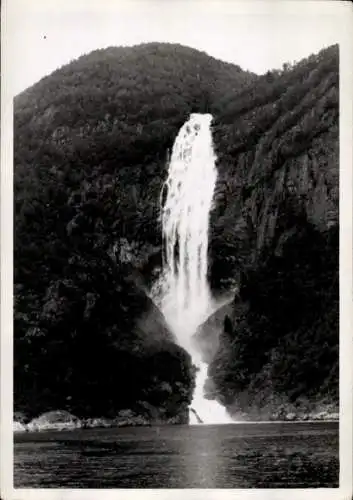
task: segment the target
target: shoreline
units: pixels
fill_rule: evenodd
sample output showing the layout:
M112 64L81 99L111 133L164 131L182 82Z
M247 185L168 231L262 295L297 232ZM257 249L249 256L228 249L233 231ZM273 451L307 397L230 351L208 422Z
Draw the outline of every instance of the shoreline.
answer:
M229 426L233 425L237 426L246 425L292 424L339 424L340 420L333 418L325 419L321 418L315 419L280 420L246 420L217 424L209 424L205 423L201 424L183 424L161 423L137 424L113 425L98 425L86 427L79 424L74 426L63 423L62 424L43 426L42 428L30 429L25 424L20 424L22 428L13 429L13 435L29 435L41 434L49 432L69 432L102 429L117 429L138 428L149 427L147 428L172 427L178 426L187 427L220 426Z

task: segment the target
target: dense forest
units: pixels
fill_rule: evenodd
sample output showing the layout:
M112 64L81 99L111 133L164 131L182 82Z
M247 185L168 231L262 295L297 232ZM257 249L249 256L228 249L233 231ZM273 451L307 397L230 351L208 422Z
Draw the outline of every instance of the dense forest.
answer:
M266 386L265 394L288 394L292 401L304 397L314 399L325 393L331 402L338 399L338 47L331 47L295 65L258 76L184 46L152 43L127 48L110 48L93 52L55 71L15 98L14 136L15 242L14 376L15 407L30 417L51 409L66 409L79 416L113 415L125 408L160 418L186 420L194 382L194 372L188 354L176 344L162 316L146 292L161 266L161 233L159 213L159 193L166 174L167 158L177 133L191 112L211 112L214 117L213 130L219 175L211 221L209 281L215 294L237 287L234 306L219 338L209 372L216 396L236 412L240 402Z

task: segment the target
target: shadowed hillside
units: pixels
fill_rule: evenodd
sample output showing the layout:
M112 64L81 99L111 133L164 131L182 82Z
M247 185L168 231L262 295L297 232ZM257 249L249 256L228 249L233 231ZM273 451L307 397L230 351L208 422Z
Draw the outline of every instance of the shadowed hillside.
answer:
M236 92L256 77L235 66L220 62L203 53L179 45L149 44L130 48L112 48L96 51L54 72L15 98L15 202L16 224L15 249L15 408L35 415L42 411L64 408L78 415L98 416L117 413L119 409L130 408L141 411L146 407L157 406L161 418L178 417L185 422L193 385L193 376L189 356L175 344L156 309L143 291L160 259L159 195L166 172L166 158L179 128L192 111L206 111L213 101L226 92Z
M226 322L226 330L213 344L208 331L207 354L214 356L209 372L214 394L236 412L261 403L258 394L277 403L284 394L292 403L302 398L319 400L323 393L331 403L338 399L338 47L332 47L293 66L258 77L197 51L180 45L154 43L127 48L112 48L95 51L54 72L15 98L15 149L15 408L33 415L59 407L83 416L113 415L121 409L161 408L160 416L185 420L195 377L186 351L176 346L160 314L145 293L161 266L161 232L159 216L159 197L168 158L176 134L191 112L210 112L214 115L213 130L219 176L211 219L210 280L214 292L221 293L238 286L237 303Z

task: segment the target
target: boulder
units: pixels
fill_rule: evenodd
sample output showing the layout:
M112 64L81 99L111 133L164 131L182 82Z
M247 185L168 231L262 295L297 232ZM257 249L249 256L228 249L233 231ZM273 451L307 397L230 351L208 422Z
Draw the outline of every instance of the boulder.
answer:
M33 419L27 426L29 431L59 430L73 430L82 427L82 422L78 418L66 411L57 410L59 411L50 411L43 414L38 417Z
M26 432L27 430L27 426L21 422L15 421L13 423L13 432Z

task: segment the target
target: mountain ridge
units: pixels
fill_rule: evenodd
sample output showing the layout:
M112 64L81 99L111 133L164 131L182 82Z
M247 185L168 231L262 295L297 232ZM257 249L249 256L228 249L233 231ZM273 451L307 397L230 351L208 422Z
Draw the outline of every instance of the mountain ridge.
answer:
M287 328L286 338L300 371L300 397L308 393L311 398L317 397L328 379L331 401L337 401L338 377L338 347L336 284L327 291L321 287L336 280L338 244L335 232L338 226L338 50L334 45L292 66L260 76L240 71L238 67L185 47L155 43L137 47L101 49L84 56L53 72L15 99L14 137L15 234L15 408L30 411L35 405L42 411L55 410L55 398L63 402L60 385L55 381L55 363L48 368L45 359L50 351L57 361L75 344L78 353L86 351L84 329L92 331L90 358L99 350L101 362L108 353L113 366L115 356L125 357L116 350L128 332L142 341L159 337L164 327L156 319L145 333L128 320L122 329L118 315L135 315L133 302L144 304L150 310L144 291L154 281L161 267L161 235L159 213L160 190L165 177L168 154L179 129L191 112L212 112L214 119L212 127L219 174L211 220L209 279L215 295L237 287L238 313L230 318L209 370L215 392L230 408L236 408L236 394L247 391L254 400L257 381L265 385L269 368L276 381L279 377L270 356L287 356L287 347L273 345L274 336L280 338L284 320L271 313L305 291L307 299L332 302L329 315L322 326L309 310L301 325ZM161 390L153 383L143 406L158 404L169 418L179 415L185 422L185 406L190 400L194 375L187 355L169 340L162 359L173 358L179 378L178 398L169 407L170 391ZM312 358L317 363L323 345L324 366L313 394L305 384ZM310 253L300 255L307 274L291 270L289 255L295 261L294 247L306 240ZM171 383L163 361L151 363L151 379ZM135 362L145 364L129 346L125 354L131 361L126 378L133 377ZM62 331L69 335L68 343L53 341L59 310ZM90 395L78 399L81 416L92 415ZM312 339L307 359L301 359L294 343L300 344L299 331L305 345ZM324 271L326 283L316 271L315 262L327 258L331 272ZM74 374L77 394L82 382L77 360L66 368ZM288 285L282 303L275 297L284 290L273 277L280 271ZM286 385L279 391L297 390L295 372L290 368ZM255 342L264 346L255 366L250 356ZM118 297L123 289L132 294L131 307ZM274 290L273 300L265 300L267 287ZM142 380L133 387L141 400ZM71 398L61 408L73 411ZM50 380L51 397L42 385ZM94 324L89 315L92 310L100 322ZM104 385L104 379L99 377L98 393ZM265 327L268 342L260 338ZM261 294L253 285L261 281ZM41 393L35 391L36 384L43 387ZM112 309L108 315L104 312L107 305ZM62 278L70 275L70 284ZM115 401L115 411L122 409Z

